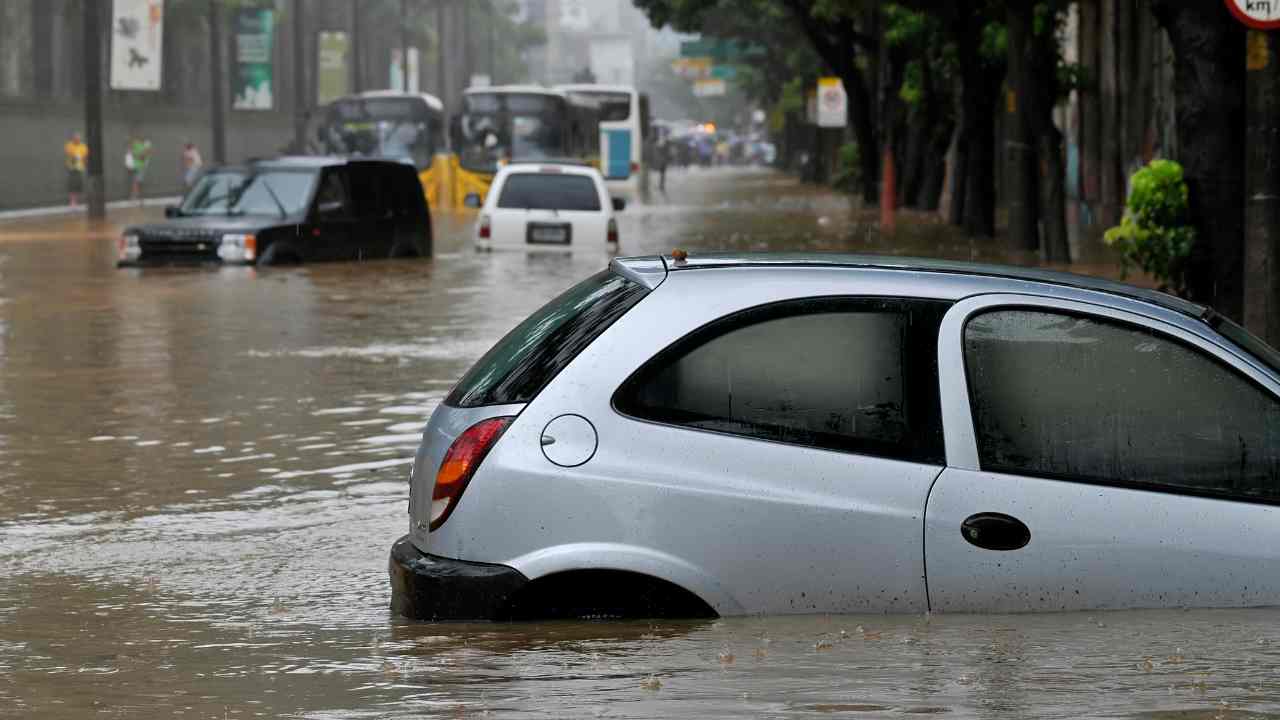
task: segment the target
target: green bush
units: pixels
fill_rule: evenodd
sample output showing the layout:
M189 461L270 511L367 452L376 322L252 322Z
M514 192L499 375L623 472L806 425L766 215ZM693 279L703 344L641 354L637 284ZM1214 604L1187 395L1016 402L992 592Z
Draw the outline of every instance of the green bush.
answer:
M1189 223L1188 191L1180 164L1169 160L1153 160L1150 164L1134 173L1125 213L1121 225L1106 230L1103 241L1121 251L1122 277L1134 266L1151 275L1160 285L1160 289L1182 295L1186 293L1186 262L1195 240L1195 230Z
M831 181L834 186L847 192L852 192L861 186L861 170L859 146L854 142L846 142L840 146L838 152L837 165Z

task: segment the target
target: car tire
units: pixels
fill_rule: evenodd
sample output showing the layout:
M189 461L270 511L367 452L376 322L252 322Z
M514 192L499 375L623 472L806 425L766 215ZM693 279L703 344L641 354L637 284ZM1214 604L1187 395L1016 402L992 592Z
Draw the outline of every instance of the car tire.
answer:
M257 261L257 266L269 266L298 265L302 263L302 259L294 252L285 248L283 249L276 245L272 245L267 250Z
M393 246L389 255L390 259L396 259L417 258L421 256L418 249L411 244L401 242Z

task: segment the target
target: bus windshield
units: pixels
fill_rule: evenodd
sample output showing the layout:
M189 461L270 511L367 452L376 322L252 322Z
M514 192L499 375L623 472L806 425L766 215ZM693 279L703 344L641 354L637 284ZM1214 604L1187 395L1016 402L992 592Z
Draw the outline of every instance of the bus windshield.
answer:
M625 122L631 118L631 97L630 93L620 92L570 91L568 95L575 100L597 108L600 122Z
M326 120L316 132L322 153L356 157L379 157L396 159L411 163L419 169L428 168L434 154L441 149L436 139L440 133L440 119L420 98L404 97L400 98L347 98L336 101L328 107Z
M564 99L558 96L527 93L469 93L464 98L464 111L457 124L455 141L462 167L479 172L496 172L501 161L522 161L564 157L569 155L566 139L567 120Z

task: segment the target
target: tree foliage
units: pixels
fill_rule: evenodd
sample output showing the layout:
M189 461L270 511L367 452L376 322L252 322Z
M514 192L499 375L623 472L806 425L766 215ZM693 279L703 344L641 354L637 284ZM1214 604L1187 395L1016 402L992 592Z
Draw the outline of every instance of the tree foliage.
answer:
M1124 271L1136 266L1156 279L1163 289L1186 295L1186 263L1196 239L1196 233L1189 221L1189 193L1181 165L1173 161L1156 159L1133 175L1125 214L1120 225L1107 230L1104 236L1105 243L1120 250Z

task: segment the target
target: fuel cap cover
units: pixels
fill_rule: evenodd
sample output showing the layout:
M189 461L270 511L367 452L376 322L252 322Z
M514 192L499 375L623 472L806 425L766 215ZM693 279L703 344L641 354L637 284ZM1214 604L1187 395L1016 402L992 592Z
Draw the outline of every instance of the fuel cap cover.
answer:
M581 415L573 414L565 414L552 419L545 427L539 440L543 454L553 464L563 467L578 467L589 461L595 454L598 444L597 432L591 422Z

